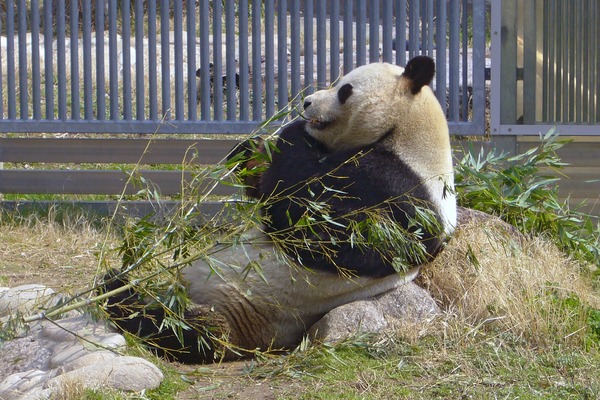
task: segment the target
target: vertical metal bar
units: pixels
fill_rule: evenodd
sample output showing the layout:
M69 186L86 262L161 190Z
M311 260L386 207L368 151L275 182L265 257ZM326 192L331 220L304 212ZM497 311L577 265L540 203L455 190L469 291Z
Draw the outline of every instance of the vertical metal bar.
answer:
M226 32L226 75L227 121L234 121L236 118L236 92L235 79L236 69L235 52L236 54L235 43L236 38L235 35L235 5L234 0L225 0Z
M262 53L261 49L262 45L262 27L261 29L262 21L262 1L256 0L252 0L252 97L253 119L255 121L261 121L264 117L262 113L262 103L263 99L262 92Z
M170 22L169 13L169 0L162 0L160 10L160 27L161 49L161 74L162 80L161 84L162 98L162 116L165 120L169 120L171 117L171 110L170 65L170 43L169 26Z
M591 17L590 12L590 6L589 2L584 0L582 7L582 37L581 44L582 66L582 110L582 122L587 123L591 123L589 111L590 98L589 75L590 70L589 65L590 60L589 55L589 48L591 32L590 31L590 21Z
M548 93L547 102L548 114L546 122L553 122L556 120L554 99L555 95L556 54L555 56L556 42L556 5L556 0L548 0L547 9L549 14L548 23L548 29L546 30L548 37L548 75Z
M15 59L15 45L14 8L14 0L7 0L6 8L7 10L6 16L7 40L7 92L8 119L17 119L16 94ZM48 54L48 46L51 53L52 42L51 40L46 42L46 54ZM51 19L52 13L46 13L47 19ZM52 86L50 86L50 94L53 95ZM51 84L47 82L46 88L48 92L48 85ZM50 35L46 37L52 37L52 33L50 29ZM50 21L49 23L50 27L52 26Z
M159 121L158 112L158 100L157 57L157 33L156 29L157 15L156 1L148 2L148 57L149 103L149 119L153 121Z
M446 105L447 103L447 39L446 33L447 31L447 4L446 0L437 0L436 3L437 10L436 29L436 96L441 105ZM403 52L404 55L407 52Z
M472 28L474 33L472 47L473 45L472 62L473 108L472 118L473 130L477 133L484 134L486 130L485 114L486 112L486 96L485 76L486 36L487 29L486 6L485 2L480 1L473 2L472 18L473 24Z
M327 43L326 38L326 28L327 20L326 1L317 1L317 38L316 36L317 43L317 88L320 89L325 88L327 84L327 79L326 74L327 68L326 53L327 49L326 47Z
M239 68L238 72L239 76L240 113L239 117L240 121L249 121L249 96L248 75L249 71L248 48L249 33L248 24L248 0L239 0L238 5L239 31Z
M42 100L41 95L40 49L40 24L39 1L31 2L31 42L32 84L32 95L33 119L37 120L41 118L41 104ZM0 105L0 119L2 114ZM1 58L0 60L0 65L2 65ZM0 96L0 102L2 101ZM78 91L73 93L78 93Z
M330 12L330 82L333 83L339 78L341 70L340 69L340 44L339 25L340 9L339 0L330 0L331 11Z
M556 23L555 27L556 49L555 67L556 71L555 78L555 115L554 122L560 122L562 117L562 80L563 76L562 63L562 57L563 51L562 39L563 31L562 26L563 18L560 17L563 15L562 8L563 0L558 0L555 5L556 9Z
M17 5L18 16L18 43L19 65L19 88L20 110L20 118L23 120L27 120L29 115L28 111L29 105L29 100L28 91L29 87L28 82L28 71L27 42L27 5L25 0L20 0Z
M345 74L353 69L353 54L354 50L353 41L353 1L349 0L345 0L344 3L343 28L343 70Z
M265 111L267 119L272 117L275 113L275 108L274 104L275 96L275 90L274 83L275 79L274 58L274 51L275 46L274 41L275 36L274 29L274 23L275 19L274 14L274 0L267 0L264 2L265 12Z
M516 0L504 0L502 4L501 41L501 59L500 82L502 82L500 100L500 124L514 124L516 121L516 99L517 101L516 86L517 51L516 18ZM450 71L451 77L453 72L451 67ZM451 48L450 53L454 51ZM450 92L453 92L451 87Z
M461 98L460 102L461 108L461 121L468 121L469 111L469 91L468 93L469 85L469 72L468 67L469 45L468 41L469 37L468 4L462 4L462 19L461 23L462 35L462 47L461 51L462 59L462 64L461 68L462 72L461 87ZM473 29L473 37L477 34Z
M52 28L54 25L52 19L52 13L44 11L44 94L46 98L46 119L54 119L54 70L52 60L54 56L52 49ZM14 75L14 59L11 58L13 42L11 38L12 32L10 28L10 24L14 17L12 13L12 0L7 0L6 27L6 36L8 41L7 54L6 59L9 73L7 74L6 81L8 92L8 118L11 119L11 106L10 101L11 97L11 93L14 93L14 82L11 87L10 81ZM44 0L44 10L52 10L52 0ZM11 69L11 61L13 65Z
M4 86L3 82L3 78L1 73L2 71L2 67L4 64L2 55L2 51L0 51L0 121L4 119L4 105L3 86ZM3 31L2 24L2 18L0 18L0 35ZM7 73L8 75L8 70Z
M120 100L119 89L119 67L120 61L119 59L117 35L118 23L118 0L110 0L108 13L109 55L108 53L109 59L109 103L110 119L115 121L120 119L119 104Z
M104 34L104 6L105 4L103 0L96 0L96 13L94 17L96 22L96 119L101 120L106 119L106 73L105 46L106 46ZM117 6L115 3L112 10L114 16L114 20L109 20L109 55L110 91L110 108L115 111L111 113L111 118L117 119L119 114L119 95L117 77L117 29L116 25L117 17ZM94 119L91 101L93 92L92 71L92 67L91 48L89 54L89 95L90 99L89 114L86 106L86 119ZM92 29L91 5L88 12L90 13L88 28ZM114 54L110 58L111 42ZM91 33L87 34L91 39Z
M135 36L135 70L136 114L136 121L143 121L145 118L145 99L146 97L144 79L144 25L144 4L143 0L135 0L134 6ZM191 79L192 83L195 83L193 79Z
M58 69L57 67L58 101L58 117L65 122L67 118L67 72L65 56L66 52L65 47L65 1L58 1L58 14L56 18L56 58Z
M366 36L367 14L367 5L366 0L357 0L357 9L356 36L356 66L366 65L366 59L367 35Z
M201 0L199 5L200 13L199 17L200 43L200 64L199 68L196 72L196 75L199 79L199 91L196 98L200 105L200 118L205 121L210 119L211 91L210 78L211 70L210 65L209 41L210 29L210 19L209 0Z
M313 0L305 0L304 5L304 80L304 89L306 94L310 94L314 92L314 48L313 44L314 38L313 34L314 16L314 5Z
M123 46L122 50L123 92L123 119L128 121L133 119L132 108L132 90L131 67L131 45L130 41L131 35L131 7L130 0L121 0L122 8L122 36ZM175 2L176 5L179 2Z
M373 63L379 61L379 22L380 18L379 7L379 1L370 1L369 36L369 62Z
M222 78L223 74L223 54L222 31L222 27L223 9L221 1L213 1L213 66L209 80L205 80L205 82L212 82L213 89L212 90L214 109L214 119L217 121L223 121L223 82Z
M423 48L424 52L426 48L427 53L430 57L434 57L434 0L427 0L427 12L426 10L427 18L427 25L428 29L427 34L427 46ZM473 7L475 7L475 4L478 3L477 1L473 3Z
M537 46L536 39L537 33L536 18L535 1L527 1L523 3L524 9L524 17L523 36L523 124L530 125L535 123L536 107L536 92Z
M599 6L597 2L590 2L588 15L589 17L589 39L588 43L589 55L589 123L595 123L600 121L600 114L596 108L600 103L599 95L600 97L600 79L598 79L598 74L600 74L600 36L600 32L598 25L600 22L598 14L600 11Z
M71 57L70 61L71 107L71 118L74 120L80 120L80 108L79 61L79 7L78 2L71 2L70 23L70 45ZM36 104L39 100L36 101L34 93L34 117L36 114ZM33 22L33 26L39 26L39 19L38 22ZM36 43L34 49L39 51L39 47ZM32 6L38 4L38 2L32 2ZM33 61L34 65L40 63L37 61ZM34 83L34 90L38 85Z
M83 52L83 79L84 101L84 118L89 121L93 119L94 112L93 107L93 88L94 86L92 78L92 58L91 29L92 25L91 10L91 6L90 2L82 2L82 11L83 15L82 24ZM48 64L46 64L46 73L49 73ZM47 1L51 4L51 0ZM47 52L45 56L49 56ZM52 67L50 63L50 71ZM50 36L46 36L47 39Z
M420 11L420 0L411 0L410 5L409 30L409 59L414 57L418 55L419 51ZM448 0L452 2L456 0ZM457 24L458 24L458 19L456 20ZM455 26L458 28L458 25Z
M561 45L562 62L561 69L561 80L560 84L562 88L562 106L561 110L562 112L561 121L565 123L569 121L569 17L568 19L569 6L568 2L562 0L561 5L562 10L561 14L561 26L562 34L559 38Z
M575 100L574 104L575 112L575 122L580 125L582 121L582 108L583 102L582 93L583 84L582 61L582 53L583 49L582 46L583 36L582 27L583 23L582 14L583 3L582 0L576 0L574 7L575 15L574 14L575 24L575 69L575 79L576 83L575 88Z
M567 18L569 27L568 44L569 53L568 58L568 72L569 76L568 87L569 87L568 92L569 103L568 122L575 122L575 111L576 105L575 92L576 76L577 76L575 68L576 47L575 40L576 42L575 13L575 1L571 0L568 4L567 14L564 16Z
M543 34L542 65L542 111L541 122L548 122L548 107L549 89L548 85L549 79L549 66L550 64L549 59L550 47L549 17L548 7L549 1L544 3L543 8L543 23L542 30Z
M197 121L197 97L196 60L196 17L195 10L196 2L188 1L186 4L186 22L187 38L186 36L187 46L186 50L187 54L187 90L188 112L188 120L193 121Z
M288 105L288 89L287 52L287 0L278 0L277 7L277 20L278 50L277 54L278 72L277 76L278 86L278 104L277 106L278 110L282 110Z
M397 65L406 65L406 42L407 38L406 33L407 11L407 4L406 0L396 0L396 21L395 40L396 62Z
M300 93L301 89L300 76L300 51L302 44L300 32L300 1L291 1L290 23L291 55L290 61L291 91L291 96L294 101L294 105L302 103L296 98Z
M448 90L449 112L449 119L452 121L459 121L459 84L460 86L459 79L460 74L459 65L460 44L459 40L460 18L460 0L450 0L449 21L450 34L449 35L449 81Z
M185 117L184 114L185 107L184 90L183 67L183 22L182 1L175 1L173 4L173 16L174 46L174 60L175 84L175 88L174 92L175 96L175 119L179 121L183 121Z
M392 0L384 0L383 5L383 35L382 39L383 57L383 61L388 62L393 62L392 57L392 53L393 31L392 32L393 5Z
M427 25L428 21L426 11L427 13L427 0L419 0L420 14L419 16L420 20L420 37L419 50L420 54L424 53L427 47L427 42L426 44L427 36L427 31L428 27ZM463 5L462 9L465 9L467 5Z
M600 13L600 5L594 1L590 5L590 16L593 16L590 25L594 28L591 29L590 50L590 87L591 91L590 96L590 109L591 122L596 123L600 121L600 80L598 76L600 73L600 28L598 27L599 21L598 13Z

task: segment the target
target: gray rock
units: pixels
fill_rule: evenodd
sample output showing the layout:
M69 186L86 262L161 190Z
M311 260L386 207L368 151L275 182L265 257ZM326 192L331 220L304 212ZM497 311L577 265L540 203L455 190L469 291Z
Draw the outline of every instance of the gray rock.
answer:
M26 398L27 393L43 386L49 378L49 373L45 371L33 369L26 371L17 373L9 376L0 383L0 399L14 399L22 397Z
M162 381L163 375L161 371L153 364L139 357L122 356L104 360L60 375L48 382L48 387L59 389L65 384L80 383L87 388L95 388L110 387L121 390L128 391L140 391L146 389L152 389L158 387Z
M30 284L12 288L0 287L0 317L16 311L23 313L32 313L56 304L56 298L54 290L42 285Z
M413 323L429 319L439 312L439 308L428 292L413 283L408 283L371 299L353 302L336 308L329 312L309 329L309 337L325 342L338 342L360 333L380 333L389 327L401 325L404 321Z
M124 356L109 350L123 348L126 344L124 337L102 322L95 322L89 316L78 314L73 316L52 322L44 320L31 323L24 337L0 344L0 399L48 399L57 397L64 388L74 385L79 385L83 388L96 388L109 387L126 391L139 391L158 387L163 379L161 371L151 363L141 358ZM28 285L12 289L0 288L0 304L6 315L16 311L29 313L38 311L40 304L53 304L47 302L48 297L53 291L41 285Z

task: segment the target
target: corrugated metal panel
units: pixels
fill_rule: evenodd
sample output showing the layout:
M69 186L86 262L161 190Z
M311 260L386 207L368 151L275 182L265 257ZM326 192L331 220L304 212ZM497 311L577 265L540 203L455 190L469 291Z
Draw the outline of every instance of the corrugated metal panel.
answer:
M599 77L600 59L600 22L599 18L600 0L503 0L493 4L496 17L491 23L497 45L493 45L492 59L494 70L500 70L501 82L492 93L492 111L499 107L498 118L493 113L492 124L492 133L537 134L556 124L561 134L600 135L600 81Z

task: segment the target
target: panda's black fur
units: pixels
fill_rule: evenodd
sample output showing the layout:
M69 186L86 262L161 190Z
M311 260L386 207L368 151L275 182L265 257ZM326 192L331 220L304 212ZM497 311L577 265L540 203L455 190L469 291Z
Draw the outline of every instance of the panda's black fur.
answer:
M299 244L287 250L291 256L298 259L306 267L338 273L340 268L355 275L378 277L397 272L391 265L392 255L373 247L358 246L350 240L351 231L325 222L319 215L319 211L311 212L306 203L313 201L326 204L328 209L327 215L337 223L347 226L353 221L363 221L367 215L360 210L374 208L391 213L392 219L406 229L415 215L415 201L421 207L430 206L430 195L421 178L389 148L385 142L392 139L386 134L377 142L361 148L330 152L305 130L306 121L300 120L290 124L281 131L270 166L262 176L259 191L266 200L267 231L283 240ZM439 234L433 234L424 228L422 241L430 258L436 255L442 244ZM307 214L320 223L311 224L309 228L300 229L294 227ZM324 241L326 247L334 251L333 256L326 255L315 242ZM426 260L412 260L412 264L419 264ZM335 242L331 243L330 235L336 235Z

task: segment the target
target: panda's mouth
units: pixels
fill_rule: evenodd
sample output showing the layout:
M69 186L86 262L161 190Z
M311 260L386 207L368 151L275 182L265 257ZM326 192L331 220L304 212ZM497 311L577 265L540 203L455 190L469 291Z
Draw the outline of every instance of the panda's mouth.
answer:
M312 118L307 121L310 123L311 127L319 130L323 130L330 126L333 122L334 121L328 120L323 120L315 118Z

